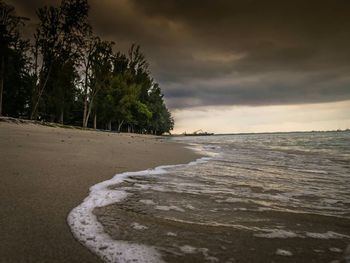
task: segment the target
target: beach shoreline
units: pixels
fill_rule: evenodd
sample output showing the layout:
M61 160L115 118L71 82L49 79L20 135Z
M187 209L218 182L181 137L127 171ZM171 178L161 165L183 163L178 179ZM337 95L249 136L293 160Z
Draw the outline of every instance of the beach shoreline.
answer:
M74 239L66 220L69 213L73 208L80 204L89 193L89 188L97 183L110 179L116 174L128 171L137 171L156 167L162 165L187 163L198 158L199 155L187 148L182 144L170 142L162 137L156 136L132 134L123 134L43 126L38 124L7 121L1 121L0 126L0 155L1 177L0 193L2 221L0 254L2 262L102 262L99 258Z

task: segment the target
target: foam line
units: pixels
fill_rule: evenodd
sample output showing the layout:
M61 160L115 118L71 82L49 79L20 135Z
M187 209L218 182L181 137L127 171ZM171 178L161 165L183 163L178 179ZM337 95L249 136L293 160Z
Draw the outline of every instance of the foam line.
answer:
M161 166L151 169L135 172L128 172L117 174L111 179L97 184L91 187L89 194L80 205L74 208L69 214L67 220L74 237L91 251L97 255L106 262L116 263L135 262L163 262L160 254L154 247L112 239L108 234L104 232L103 226L99 223L92 211L97 207L102 207L125 200L129 194L125 191L116 189L111 189L110 186L114 186L122 183L126 179L131 176L146 176L167 173L167 169L188 165L194 165L206 162L211 158L203 157L187 164L175 165L167 165Z

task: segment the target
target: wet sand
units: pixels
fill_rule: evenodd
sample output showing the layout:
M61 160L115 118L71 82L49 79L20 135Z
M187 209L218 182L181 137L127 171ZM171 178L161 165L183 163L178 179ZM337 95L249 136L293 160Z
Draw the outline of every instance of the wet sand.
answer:
M89 187L99 182L109 179L116 173L141 170L164 164L185 163L199 157L181 145L168 142L164 138L144 135L121 134L50 127L33 124L16 123L0 121L0 209L1 217L0 240L0 262L12 263L31 262L101 262L98 258L74 239L67 224L66 220L68 213L88 195Z

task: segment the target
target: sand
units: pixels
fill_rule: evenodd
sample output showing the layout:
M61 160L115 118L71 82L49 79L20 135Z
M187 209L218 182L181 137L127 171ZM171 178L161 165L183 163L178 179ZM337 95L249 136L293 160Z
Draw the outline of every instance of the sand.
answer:
M179 144L168 142L166 138L144 135L122 134L84 130L50 127L34 124L12 123L1 119L0 124L0 211L1 217L0 240L0 262L15 263L28 262L102 262L74 239L66 222L67 214L88 195L89 187L97 183L109 179L118 172L142 170L164 164L186 163L198 157L196 154Z

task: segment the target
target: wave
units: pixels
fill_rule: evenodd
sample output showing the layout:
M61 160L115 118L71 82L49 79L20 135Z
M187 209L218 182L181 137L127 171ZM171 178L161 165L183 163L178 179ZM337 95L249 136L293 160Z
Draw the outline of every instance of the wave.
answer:
M210 157L203 157L187 164L173 165L164 165L151 169L135 172L128 172L117 174L111 179L97 184L91 187L89 194L80 205L74 208L69 214L67 220L74 237L91 251L107 262L162 262L161 256L155 247L149 246L113 239L105 232L103 227L98 221L93 212L95 208L105 206L125 200L129 195L125 190L112 189L111 187L122 183L128 178L132 176L146 176L164 174L168 172L167 170L175 167L179 167L189 165L195 165L200 163L204 163L211 159ZM196 150L203 154L204 150L200 149L196 146Z

